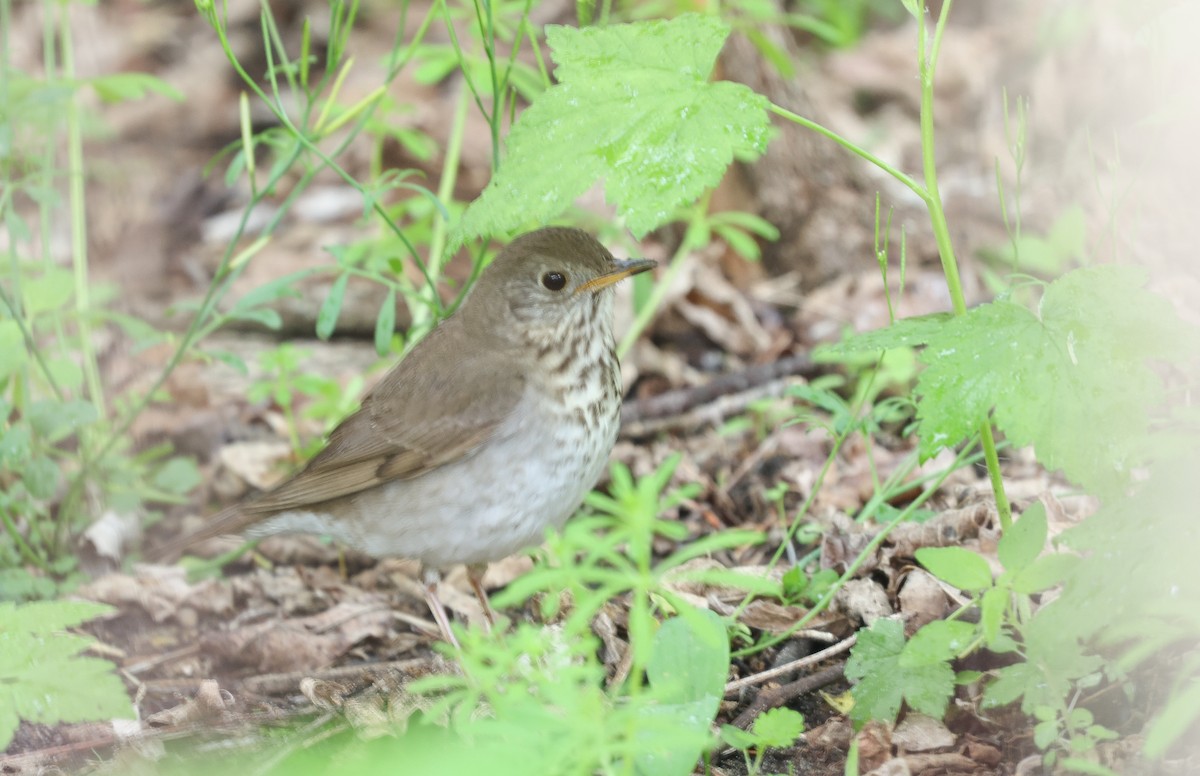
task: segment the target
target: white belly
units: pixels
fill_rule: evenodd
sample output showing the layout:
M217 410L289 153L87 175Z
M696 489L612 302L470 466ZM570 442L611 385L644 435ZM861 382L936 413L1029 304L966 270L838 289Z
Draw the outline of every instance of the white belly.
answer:
M619 407L588 425L588 439L559 415L547 411L547 403L527 394L522 405L498 430L497 434L475 454L411 480L399 481L358 493L336 503L337 516L315 511L290 511L264 519L249 533L256 536L293 532L324 534L374 556L412 558L436 569L456 564L490 562L541 542L547 527L559 528L574 512L604 470L619 427Z

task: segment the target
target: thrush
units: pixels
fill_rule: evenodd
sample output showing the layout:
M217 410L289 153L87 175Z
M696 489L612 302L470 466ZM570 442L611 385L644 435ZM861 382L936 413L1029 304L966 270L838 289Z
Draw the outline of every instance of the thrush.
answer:
M422 563L425 598L445 640L457 644L436 590L442 569L466 563L469 581L490 619L491 612L481 581L487 563L540 543L548 527L560 528L601 475L617 436L622 392L613 331L613 283L655 266L648 260L617 260L590 235L577 229L549 227L523 235L502 249L457 309L412 349L363 400L360 408L332 431L324 448L298 474L269 491L219 512L200 529L150 553L151 559L170 560L193 543L222 534L241 533L251 538L286 533L322 534L372 556L416 559Z

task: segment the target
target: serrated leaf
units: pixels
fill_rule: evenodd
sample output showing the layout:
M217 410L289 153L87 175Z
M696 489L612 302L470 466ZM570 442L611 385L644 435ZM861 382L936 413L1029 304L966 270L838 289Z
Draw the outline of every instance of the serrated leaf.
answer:
M917 631L905 645L899 659L899 665L907 667L914 667L946 662L956 657L970 645L976 633L976 625L956 620L937 620L928 623Z
M1061 469L1073 480L1101 494L1118 492L1136 464L1148 426L1148 411L1162 402L1162 382L1146 363L1146 359L1178 357L1196 352L1196 333L1182 325L1162 299L1142 289L1145 273L1129 267L1103 266L1072 271L1047 287L1037 314L1012 301L999 301L978 307L950 321L929 342L921 357L928 365L917 383L920 448L924 458L971 435L989 413L1014 445L1033 445L1039 461L1050 469Z
M846 665L845 676L858 682L853 689L855 704L850 716L857 722L870 720L893 721L904 701L916 710L940 718L954 690L954 673L946 662L914 667L906 667L899 664L904 645L903 625L898 621L881 617L870 628L859 631L858 640Z
M1001 587L995 587L985 591L980 600L980 623L985 644L992 645L1001 634L1001 627L1008 604L1009 596L1009 591Z
M1012 583L1014 591L1028 595L1044 591L1062 584L1080 562L1080 557L1062 552L1039 557L1014 577Z
M0 603L0 634L10 634L16 632L24 632L30 634L47 634L60 631L114 611L113 607L104 604L82 601L46 601L27 604L18 607L12 603Z
M526 224L548 222L602 178L607 195L637 237L668 221L677 209L696 200L706 190L716 185L735 158L755 158L764 150L771 133L765 98L739 83L707 81L730 27L714 15L685 14L668 21L659 20L580 29L550 25L545 32L557 66L555 73L559 83L537 97L514 124L508 138L505 162L476 202L467 209L460 226L461 237L512 232Z
M999 560L1007 571L1018 572L1028 566L1043 551L1048 533L1047 519L1044 505L1039 501L1031 505L1010 528L1006 530L998 543L997 552Z
M975 553L960 547L928 547L919 549L915 553L916 558L931 574L963 591L976 592L992 587L992 577L990 568L985 560Z
M315 330L319 339L327 341L334 331L341 310L345 291L349 278L349 273L342 273L336 279L330 288L329 292L318 311Z
M996 679L986 686L981 708L988 709L1006 705L1022 697L1030 686L1042 681L1041 672L1035 667L1026 662L1019 662L1012 665L1003 667L996 670Z
M778 748L791 746L804 731L805 724L803 715L791 709L783 708L776 708L763 713L755 720L752 730L762 746Z
M1045 749L1051 745L1058 737L1058 728L1055 721L1045 721L1037 724L1034 729L1034 742L1037 747L1041 749Z
M854 353L886 351L894 348L919 346L926 343L937 336L954 317L951 313L938 313L901 319L886 328L850 335L841 342L823 347L824 351L832 355L846 355Z
M721 737L726 743L735 748L744 751L752 748L758 745L759 740L756 736L749 732L728 724L721 725Z
M107 719L115 717L132 718L132 707L123 685L109 661L77 655L93 640L59 631L112 610L107 606L88 602L52 601L24 605L0 604L0 751L6 749L21 718L41 724Z

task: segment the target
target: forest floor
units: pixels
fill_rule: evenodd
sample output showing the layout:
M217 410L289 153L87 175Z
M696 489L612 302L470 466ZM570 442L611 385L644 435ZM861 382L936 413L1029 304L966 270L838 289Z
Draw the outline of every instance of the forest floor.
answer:
M670 485L696 488L668 517L687 526L688 541L735 526L767 534L766 544L717 554L707 562L765 575L801 504L808 504L793 551L839 573L868 545L880 526L853 519L915 451L900 420L839 441L831 409L803 406L798 389L839 379L851 394L864 367L810 357L816 345L888 324L892 302L897 318L944 311L951 306L923 209L862 164L856 183L827 182L859 217L841 224L840 244L872 245L876 190L898 206L892 233L893 262L901 226L909 236L903 294L896 271L885 282L869 249L845 257L842 267L815 266L783 246L762 245L764 260L749 262L719 238L691 257L649 329L625 357L625 423L613 456L640 478L681 454ZM184 569L106 556L95 538L84 549L95 577L75 594L118 607L118 614L88 626L133 689L144 730L124 744L110 724L22 725L0 773L131 771L149 749L186 737L198 751L253 744L264 723L301 725L325 712L303 688L322 681L349 697L446 668L413 562L371 559L308 537L279 537L225 565L221 575L191 581ZM249 194L205 166L239 136L238 85L210 29L189 4L101 3L72 9L80 76L139 70L164 79L185 96L94 106L99 122L88 140L88 217L93 282L118 289L117 308L164 328L179 327L178 305L202 296ZM875 723L855 732L838 702L851 686L841 673L855 631L881 617L901 613L909 632L954 610L956 593L913 562L920 547L953 545L974 548L994 565L999 529L990 482L981 466L951 473L916 521L893 531L806 634L734 664L733 682L827 649L822 660L729 691L717 721L746 725L768 708L785 705L805 713L807 734L796 746L771 752L763 772L841 775L850 743L857 740L862 772L899 774L1034 773L1042 766L1030 720L1013 711L983 712L970 685L961 688L944 722L911 712L896 727ZM1031 97L1028 161L1021 193L1026 234L1048 234L1073 207L1092 219L1101 207L1083 196L1087 176L1064 174L1063 157L1080 151L1072 116L1104 104L1085 77L1096 53L1078 41L1041 49L1029 41L1048 18L1035 11L1005 13L963 7L946 37L936 106L940 176L970 303L984 302L1009 238L996 191L997 159L1007 181L1013 174L1000 88ZM370 340L383 291L352 281L335 338L320 342L312 329L329 281L318 273L301 280L298 296L279 302L284 328L217 332L203 347L238 354L249 374L216 362L185 362L130 431L139 446L167 442L198 460L204 480L191 501L124 545L149 547L201 522L204 515L295 468L284 408L268 398L249 399L253 387L273 378L261 359L287 341L301 352L298 371L367 389L386 371ZM873 22L855 45L837 51L803 38L797 74L817 120L868 145L875 154L907 171L920 170L913 22L898 17ZM238 282L234 297L290 272L329 265L327 246L350 243L363 228L361 196L333 175L321 172ZM420 169L434 189L461 84L455 75L428 84L404 73L389 96L412 107L404 128L432 138L429 157L396 142L383 146L383 166ZM1096 504L1017 449L1002 462L1007 493L1019 511L1040 500L1047 508L1051 537L1088 516ZM395 34L396 10L376 4L363 10L352 40L357 63L343 87L347 104L370 91ZM141 386L167 358L168 348L134 351L115 332L104 348L104 378L113 394ZM468 202L488 181L491 148L487 125L473 113L467 120L455 198ZM739 621L753 634L780 633L807 611L802 604L758 601L738 612ZM231 45L249 62L261 57L257 3L232 1ZM736 168L713 196L713 209L761 210L753 177ZM1136 731L1100 745L1094 758L1120 773L1140 772ZM10 34L17 63L38 61L37 14L18 8ZM460 569L443 582L445 602L455 617L477 623L481 614ZM660 260L671 255L679 235L668 228L619 248ZM680 590L723 616L734 612L740 593L709 586ZM1135 731L1142 712L1110 698L1095 710L1114 730ZM491 565L484 586L500 591L532 565L524 554ZM890 508L904 507L922 477L947 467L952 450L915 467ZM291 41L301 19L325 12L304 0L273 4ZM535 14L538 23L573 23L574 3L548 3ZM371 148L353 145L341 162L355 176L370 174ZM746 773L740 753L723 751L713 760L711 773ZM898 370L878 400L903 391L914 364ZM622 290L617 329L630 326L632 296ZM322 425L300 415L303 438L320 438ZM611 215L597 196L583 203L600 220ZM209 557L237 546L217 540L200 549ZM464 278L470 265L459 255L447 274ZM514 620L537 618L533 609L504 612ZM1103 35L1092 31L1086 45L1104 47ZM1171 297L1174 277L1155 278ZM622 630L608 634L619 654Z

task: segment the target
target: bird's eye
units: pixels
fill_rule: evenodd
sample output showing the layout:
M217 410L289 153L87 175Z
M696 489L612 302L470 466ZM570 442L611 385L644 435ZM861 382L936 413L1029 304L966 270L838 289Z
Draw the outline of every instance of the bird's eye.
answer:
M565 274L554 271L544 273L541 279L542 285L546 288L552 291L560 291L566 286L567 280Z

